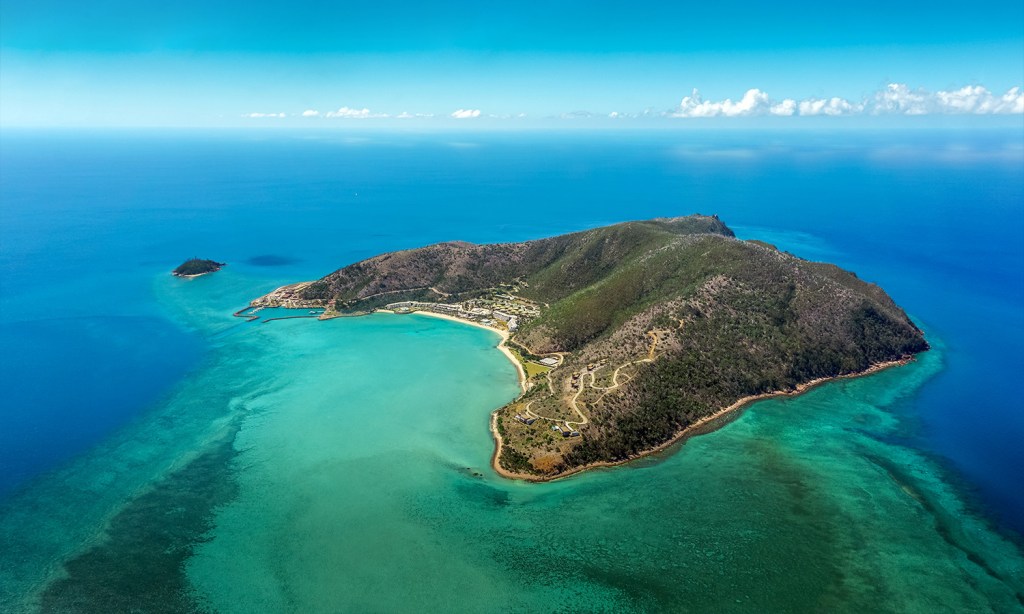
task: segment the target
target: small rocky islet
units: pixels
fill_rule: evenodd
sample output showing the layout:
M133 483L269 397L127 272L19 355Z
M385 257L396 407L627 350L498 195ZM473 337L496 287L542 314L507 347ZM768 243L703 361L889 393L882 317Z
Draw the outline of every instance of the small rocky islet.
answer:
M190 258L174 269L172 273L175 277L186 278L195 277L219 271L227 263L222 263L207 259L194 258Z

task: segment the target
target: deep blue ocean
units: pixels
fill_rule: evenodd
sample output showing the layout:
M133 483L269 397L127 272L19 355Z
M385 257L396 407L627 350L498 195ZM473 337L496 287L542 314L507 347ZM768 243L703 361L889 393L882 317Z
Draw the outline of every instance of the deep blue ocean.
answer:
M314 278L376 253L454 239L478 242L522 241L621 221L696 213L717 214L743 238L762 238L804 258L832 261L885 288L945 349L943 370L903 404L915 423L911 443L941 459L972 501L1004 528L1024 533L1024 404L1019 387L1024 373L1024 127L1003 131L769 132L398 134L281 131L161 132L4 132L0 137L0 372L4 392L0 416L0 498L9 497L142 417L203 362L205 341L168 314L155 287L179 263L192 255L227 262L232 271L254 278L253 297L285 283Z

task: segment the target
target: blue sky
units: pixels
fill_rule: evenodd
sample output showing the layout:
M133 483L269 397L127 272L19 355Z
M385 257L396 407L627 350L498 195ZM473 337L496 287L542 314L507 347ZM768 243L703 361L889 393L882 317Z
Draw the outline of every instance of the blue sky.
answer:
M624 120L669 122L711 116L722 122L745 114L768 119L814 114L855 115L1002 115L1016 122L1018 100L1007 92L1024 84L1024 2L998 0L966 9L962 3L940 2L927 5L868 1L832 5L794 0L784 3L627 3L564 1L505 3L393 3L309 2L299 5L253 1L148 3L104 0L76 3L48 0L5 0L0 6L0 121L3 125L158 126L311 125L328 120L394 125L402 113L421 117L401 120L421 124L457 121L452 113L480 123L580 121Z

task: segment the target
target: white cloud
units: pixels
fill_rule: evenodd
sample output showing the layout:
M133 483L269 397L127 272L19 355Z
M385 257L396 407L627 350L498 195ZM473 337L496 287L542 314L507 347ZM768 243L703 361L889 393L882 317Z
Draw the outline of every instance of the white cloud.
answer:
M286 113L266 113L255 112L251 113L245 114L241 117L257 119L262 118L282 118L286 117Z
M744 115L761 114L770 107L770 101L767 94L758 89L750 89L745 94L741 100L733 105L723 104L723 114L730 116L739 115ZM730 101L726 100L727 104Z
M450 114L451 117L457 119L464 119L477 118L481 115L481 111L478 109L459 109Z
M771 105L767 94L756 88L747 91L739 101L733 102L730 98L720 102L710 101L705 101L697 89L693 90L692 94L682 99L679 109L670 115L677 117L715 117L719 116L734 117L741 116L762 115L770 111Z
M1024 113L1024 94L1019 87L1012 88L1000 97L995 96L988 90L981 86L966 86L958 90L952 91L939 91L935 96L940 112L974 114L1019 114Z
M358 109L344 106L335 111L327 112L325 116L329 118L361 119L380 118L387 118L388 114L377 113L373 113L367 108Z
M305 110L302 114L302 117L319 117L322 115L319 111L311 109L307 109L309 110Z
M748 90L740 100L707 101L703 99L698 90L694 89L691 95L683 98L678 108L665 114L670 117L697 118L703 117L784 116L833 116L863 114L876 115L975 114L1024 114L1024 91L1019 87L1014 87L1001 96L996 96L982 86L967 86L956 90L931 93L922 89L912 89L906 84L892 83L858 103L838 97L772 100L768 94L756 88Z
M799 115L806 116L822 115L831 116L847 115L861 112L864 105L854 104L844 99L837 97L833 97L828 99L812 98L803 100L798 103L798 107Z
M772 115L781 116L790 116L795 115L798 109L798 105L796 101L792 99L786 99L776 104L771 104L769 111Z
M893 83L874 96L872 111L875 115L887 113L912 115L935 114L971 114L980 115L1003 114L1024 114L1024 94L1019 86L1012 88L1001 96L996 96L983 86L967 86L951 91L939 91L933 94L920 89L911 91L905 84Z
M913 91L905 84L891 83L884 89L875 93L871 110L872 114L888 114L921 115L928 113L928 94L922 90Z
M1024 92L1021 87L1014 87L1007 91L1001 98L1000 112L1005 113L1020 114L1024 114Z

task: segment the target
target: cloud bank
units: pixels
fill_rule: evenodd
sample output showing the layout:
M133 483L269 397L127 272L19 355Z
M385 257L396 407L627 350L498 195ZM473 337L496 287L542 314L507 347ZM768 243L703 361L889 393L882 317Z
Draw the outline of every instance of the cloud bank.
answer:
M869 97L856 102L837 97L775 100L759 89L749 89L740 100L727 99L719 101L704 100L697 89L682 99L679 107L668 112L666 116L684 118L770 116L908 115L956 114L989 115L1024 114L1024 93L1020 87L1015 87L998 96L982 86L966 86L957 90L932 92L921 89L912 90L905 84L893 83Z
M640 112L617 111L596 113L588 111L577 111L541 116L542 121L553 120L591 122L603 120L655 120L665 118L767 117L824 116L959 116L1024 115L1024 88L1017 86L997 95L981 85L970 85L955 89L932 92L920 88L914 89L903 83L893 83L859 100L850 100L839 97L810 97L802 99L787 98L775 99L761 89L749 89L739 99L705 100L697 89L683 98L678 106L668 110L648 108ZM403 120L426 119L447 119L465 120L481 118L501 121L522 119L527 116L522 113L483 114L480 109L459 108L447 115L404 111L399 114L374 112L367 108L342 106L336 110L324 112L314 109L284 113L253 112L242 114L242 118L255 119L283 118L364 120L373 119Z
M357 119L388 118L387 114L371 112L368 108L364 108L360 109L344 106L335 111L326 112L325 117L332 118Z

